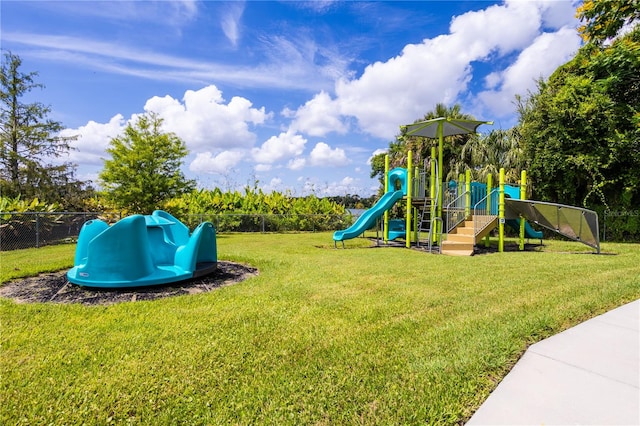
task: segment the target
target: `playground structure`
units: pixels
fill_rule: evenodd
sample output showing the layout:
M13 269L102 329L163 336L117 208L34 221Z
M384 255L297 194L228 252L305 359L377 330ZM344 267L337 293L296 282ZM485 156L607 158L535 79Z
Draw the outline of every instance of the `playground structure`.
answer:
M81 286L109 288L126 288L167 284L201 276L211 273L217 268L217 255L216 232L211 222L203 222L190 234L188 227L167 212L156 210L150 215L131 215L110 226L106 222L99 220L90 220L83 225L78 238L73 268L67 272L67 277L70 282Z
M431 158L426 160L422 169L412 166L412 152L408 151L407 168L396 168L390 171L388 155L385 160L385 194L372 208L364 212L350 228L333 233L334 245L341 241L359 236L380 222L385 244L398 238L404 238L407 249L413 244L425 247L427 251L453 255L472 255L476 246L483 243L489 247L489 234L498 227L498 251L504 251L505 225L518 230L520 250L524 250L525 238L542 239L543 233L534 229L528 221L587 245L600 253L598 218L596 212L577 207L526 199L526 172L522 171L520 183L515 185L505 183L504 169L500 170L498 185L494 189L492 175L488 175L486 183L472 182L469 170L465 175L460 175L458 181L442 182L442 130L448 119L436 119L429 122L438 122L437 136L441 142L437 156L435 145L431 149ZM468 133L486 122L455 120L461 130L453 129L454 134ZM389 219L389 210L400 200L406 203L404 220Z

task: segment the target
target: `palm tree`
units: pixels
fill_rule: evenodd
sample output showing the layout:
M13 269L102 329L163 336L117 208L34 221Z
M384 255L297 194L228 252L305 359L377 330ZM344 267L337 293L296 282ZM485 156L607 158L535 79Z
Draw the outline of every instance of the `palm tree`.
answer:
M486 181L487 174L498 175L500 168L505 168L505 181L510 182L517 182L520 178L520 174L524 167L524 156L520 141L520 134L518 126L507 130L500 129L494 130L484 136L469 138L461 150L460 156L454 164L453 168L460 171L471 170L474 180Z

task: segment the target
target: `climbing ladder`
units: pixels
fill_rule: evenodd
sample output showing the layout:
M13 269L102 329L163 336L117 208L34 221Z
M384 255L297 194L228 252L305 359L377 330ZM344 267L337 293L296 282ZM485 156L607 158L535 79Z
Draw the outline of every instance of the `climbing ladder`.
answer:
M428 252L432 252L434 247L433 244L436 240L436 233L439 228L441 236L442 228L442 219L436 216L437 206L439 195L439 189L436 184L434 198L428 197L424 188L421 192L423 197L422 204L414 205L418 210L419 220L417 226L417 235L416 244L418 247L425 246ZM423 182L427 179L428 162L425 160L424 167ZM435 164L435 175L437 176L438 171L437 161Z

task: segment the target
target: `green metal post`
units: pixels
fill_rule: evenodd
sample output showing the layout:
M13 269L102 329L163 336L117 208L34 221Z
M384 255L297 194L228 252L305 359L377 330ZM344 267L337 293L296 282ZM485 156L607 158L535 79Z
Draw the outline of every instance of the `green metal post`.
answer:
M499 238L498 251L503 253L504 249L504 237L505 207L504 203L505 195L504 191L505 181L505 173L504 168L501 167L499 177L499 201L498 205L499 227Z
M436 154L436 147L432 145L431 150L430 175L430 181L429 183L430 187L429 191L430 201L430 210L431 226L437 225L433 230L432 237L433 235L432 243L436 243L438 234L437 223L434 219L436 216L436 208L435 210L436 202L436 163L437 159Z
M465 191L466 195L465 196L465 219L468 219L470 217L471 191L471 171L467 170L465 174Z
M406 247L410 249L411 239L411 227L412 205L411 201L412 189L412 152L411 149L408 153L407 166L407 196L406 219Z
M417 208L413 208L413 226L414 234L413 241L417 242L418 240L418 210ZM422 189L422 193L417 194L417 197L420 198L425 196L424 190L421 186L422 183L419 178L420 176L419 169L416 165L414 168L414 180L419 189ZM416 190L414 187L414 191Z
M525 243L525 220L521 215L520 219L519 240L519 250L523 251ZM520 190L520 200L526 200L526 171L522 169L521 173Z
M442 187L443 189L443 125L438 125L438 163L438 180L437 178L438 191L439 197L438 195L437 211L438 209L437 216L442 217L443 192Z
M489 173L487 176L487 185L486 183L487 189L486 206L487 214L491 216L491 199L492 183L493 185L492 178L492 174ZM485 238L485 247L490 247L490 237L488 234Z
M383 239L385 244L389 243L388 242L389 236L389 213L387 209L384 213L383 226ZM389 184L388 180L389 170L389 157L388 153L385 157L385 170L384 187L385 195L389 190Z

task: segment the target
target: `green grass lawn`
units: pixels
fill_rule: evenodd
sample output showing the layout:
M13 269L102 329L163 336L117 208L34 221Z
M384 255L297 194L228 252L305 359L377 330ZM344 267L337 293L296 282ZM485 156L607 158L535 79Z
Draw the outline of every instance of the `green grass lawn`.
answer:
M201 294L104 306L48 304L20 304L0 299L0 424L264 424L460 424L470 417L530 344L622 304L640 298L640 244L602 244L603 255L593 255L579 243L550 241L542 251L497 253L470 257L448 257L399 248L366 248L370 243L362 238L346 242L347 250L334 249L330 233L277 235L263 234L220 235L218 241L219 259L246 263L259 268L259 275L241 283ZM2 280L41 271L71 267L73 260L73 245L0 253Z

